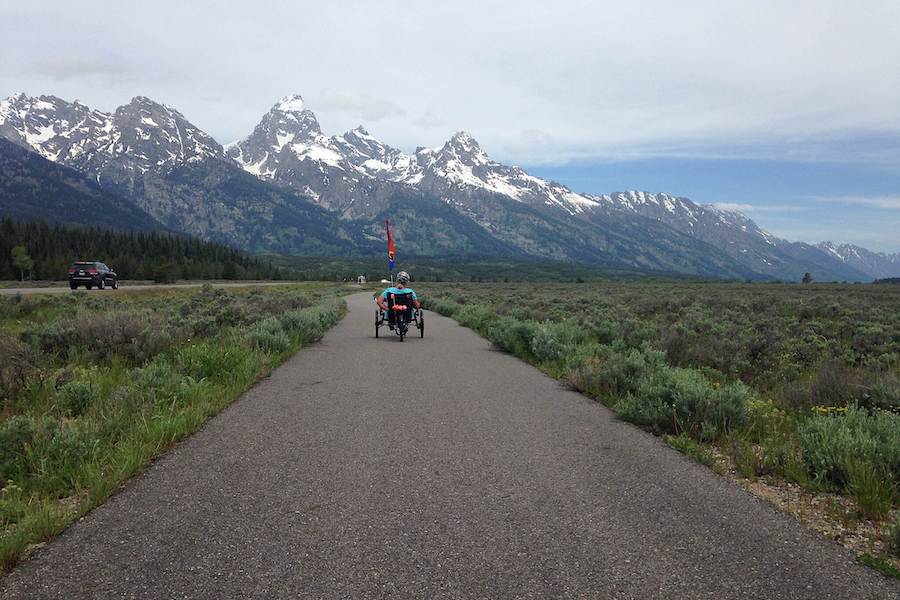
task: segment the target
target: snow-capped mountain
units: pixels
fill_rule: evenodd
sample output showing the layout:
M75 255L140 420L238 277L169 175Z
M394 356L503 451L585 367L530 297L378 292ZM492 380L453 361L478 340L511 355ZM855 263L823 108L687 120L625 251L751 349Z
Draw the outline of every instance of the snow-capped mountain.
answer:
M690 269L694 273L751 276L752 272L731 259L713 256L717 250L687 239L671 229L649 221L625 234L621 229L573 218L597 203L558 184L527 175L522 169L493 162L470 135L460 132L438 148L420 148L410 155L382 142L361 127L331 138L323 134L314 114L306 108L300 96L288 96L275 103L248 137L227 147L228 155L257 177L297 191L347 220L359 221L362 229L377 239L381 220L387 216L404 219L397 231L408 239L415 229L419 252L432 252L432 242L460 229L460 216L506 248L525 255L615 265L627 265L660 270ZM474 233L456 242L458 251L478 253ZM410 211L424 211L432 233L431 237L409 217ZM453 217L454 226L448 226L447 219Z
M609 194L588 196L600 203L601 209L592 213L591 218L605 218L616 212L638 214L665 224L684 234L708 243L756 271L778 279L795 280L798 269L817 272L823 280L858 280L867 278L865 274L851 264L839 264L820 249L808 244L784 240L762 229L750 218L739 212L710 205L702 205L685 198L662 193L651 193L639 191L628 191Z
M392 150L379 144L361 128L337 137L327 137L322 132L315 114L306 108L301 96L285 96L269 110L248 137L227 147L227 154L247 171L262 179L293 189L323 207L349 219L373 215L383 208L375 183L376 179L370 172L378 161L385 159Z
M76 102L67 102L53 96L28 97L24 93L0 100L0 135L13 142L30 149L55 162L67 162L89 154L99 147L105 147L110 144L111 116Z
M865 273L873 278L885 278L900 277L900 253L891 254L871 251L853 244L836 244L830 241L826 241L815 245L820 249L846 264Z
M788 242L765 232L744 215L697 204L685 198L637 191L601 195L585 194L493 160L470 134L458 132L442 145L407 153L383 143L361 126L340 135L327 136L299 95L286 96L273 105L247 137L224 148L175 109L140 96L109 114L51 96L33 98L20 94L0 102L0 136L91 177L107 189L124 195L165 225L216 240L298 253L318 246L303 241L313 232L297 229L301 222L328 229L329 248L362 248L380 241L382 219L391 217L411 254L517 255L585 262L601 265L684 272L708 276L796 279L811 270L818 280L868 278L856 266L820 248Z
M456 133L444 145L434 148L419 148L411 155L378 140L361 126L341 135L330 137L323 134L314 113L306 108L301 96L285 96L272 107L248 137L227 147L227 152L249 172L263 179L286 185L314 197L317 201L348 218L361 216L360 208L347 212L349 206L373 206L372 201L381 183L402 184L436 196L464 211L471 209L467 197L486 194L500 196L561 217L582 217L598 212L605 214L611 209L624 210L659 221L682 219L687 223L695 221L697 211L718 212L712 208L702 209L687 199L640 192L630 192L604 196L577 193L560 184L530 175L518 166L508 166L491 159L471 135L463 131Z
M415 153L416 167L402 177L404 182L419 186L438 194L449 196L460 190L478 190L498 194L537 208L549 207L572 216L591 210L597 206L597 202L584 195L578 194L559 184L529 175L519 167L503 165L491 159L470 134L460 131L441 147L433 149L419 148Z
M102 173L108 171L116 177L126 177L151 171L163 171L179 165L209 158L224 158L224 151L216 141L190 123L175 109L140 96L110 114L92 109L78 102L68 102L53 96L30 97L20 94L0 102L0 136L32 149L48 159L74 168Z
M740 213L727 213L711 206L701 206L686 198L677 197L664 193L654 193L634 190L609 194L588 196L603 210L620 210L642 215L652 219L678 225L679 229L690 231L707 217L716 220L723 219L728 220L730 225L746 226L746 222L738 224L733 219L741 217Z
M341 254L358 250L361 244L366 245L361 233L352 231L332 215L309 204L306 199L263 183L240 168L214 139L191 123L177 110L140 96L111 113L94 110L78 102L69 102L52 96L30 97L18 94L0 102L0 136L49 160L71 168L93 179L107 191L124 197L168 228L249 249Z
M301 96L285 96L272 107L248 137L227 147L227 151L244 169L263 179L286 185L312 197L321 204L349 218L365 216L383 208L378 191L385 184L403 184L443 197L448 202L453 202L452 194L467 190L499 194L533 206L556 206L571 215L579 213L596 204L593 200L575 193L560 185L531 176L518 167L510 167L491 160L475 139L465 132L459 132L439 148L420 148L410 155L381 142L361 126L341 135L330 137L323 134L314 113L305 107Z
M289 96L276 103L256 127L251 135L241 142L229 145L227 154L242 165L244 169L262 178L271 179L276 178L279 170L288 171L288 166L284 164L287 158L293 158L297 162L308 161L327 165L336 166L341 160L341 155L329 148L330 140L323 135L315 114L305 108L301 96Z
M529 253L544 252L550 256L574 258L573 250L587 241L586 255L603 256L616 236L597 235L597 228L628 229L629 237L651 245L674 234L671 230L712 246L755 272L778 278L797 279L812 263L820 273L832 278L855 279L863 275L810 247L797 246L771 235L742 214L697 204L686 198L634 191L602 195L580 194L560 184L536 177L515 166L508 166L493 160L470 134L460 131L438 148L419 148L410 155L382 142L361 127L332 138L323 133L314 114L304 104L300 96L287 96L274 105L249 137L227 148L230 155L255 176L293 188L347 219L368 218L385 210L400 184L442 200L498 238ZM568 225L580 243L541 243L549 237L559 238L545 222L538 227L533 215L515 217L524 206ZM669 250L644 248L644 253L661 258ZM658 260L656 267L671 268L665 260ZM586 222L594 228L583 229Z

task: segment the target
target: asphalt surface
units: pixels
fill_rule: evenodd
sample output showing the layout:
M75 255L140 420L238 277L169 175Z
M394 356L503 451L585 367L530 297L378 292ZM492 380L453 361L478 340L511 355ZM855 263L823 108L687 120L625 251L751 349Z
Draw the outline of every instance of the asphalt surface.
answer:
M128 285L128 282L121 282L118 290L113 290L109 288L102 290L96 289L88 290L82 286L75 290L71 290L66 283L61 283L57 286L51 287L0 288L0 295L17 295L79 293L114 294L124 291L134 290L165 289L194 288L201 287L205 283L155 284ZM266 281L258 282L250 281L229 283L210 283L215 287L278 286L288 285L293 282L285 281L276 282Z
M373 338L373 304L364 294L350 297L351 313L317 345L303 350L103 505L0 581L0 598L634 598L730 598L891 599L900 597L899 583L854 563L853 554L812 532L731 483L665 446L661 441L613 418L610 412L510 356L494 350L474 333L429 312L425 339Z

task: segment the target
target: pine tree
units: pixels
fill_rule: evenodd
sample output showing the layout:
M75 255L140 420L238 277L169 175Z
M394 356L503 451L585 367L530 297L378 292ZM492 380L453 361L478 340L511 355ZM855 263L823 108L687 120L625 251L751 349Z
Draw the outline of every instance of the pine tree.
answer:
M34 278L52 280L65 279L68 266L75 260L99 260L111 266L122 279L146 279L160 277L216 278L224 274L230 278L266 279L296 277L297 273L286 273L269 262L246 254L236 249L219 244L168 233L119 232L92 228L69 227L56 225L51 227L42 222L16 222L3 217L0 221L0 280L23 279L27 272ZM172 269L166 276L160 272L163 265Z

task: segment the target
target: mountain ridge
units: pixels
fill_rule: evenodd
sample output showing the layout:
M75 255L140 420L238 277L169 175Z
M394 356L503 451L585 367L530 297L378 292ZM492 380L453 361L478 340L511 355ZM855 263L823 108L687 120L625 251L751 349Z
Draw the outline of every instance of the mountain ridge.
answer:
M615 214L620 220L627 213L661 223L687 236L708 244L756 273L767 277L798 280L806 270L814 268L827 278L856 280L867 279L868 275L845 263L834 260L815 247L782 240L758 227L750 218L708 205L699 205L685 198L640 192L630 192L601 195L578 193L561 184L532 176L519 167L504 165L491 159L470 133L460 130L442 145L434 148L419 147L413 154L407 154L380 141L361 127L329 138L323 134L313 114L304 105L302 109L306 122L315 122L315 143L324 159L318 160L305 148L294 156L278 147L279 155L268 154L265 148L256 146L254 156L265 157L266 170L259 170L255 164L249 168L263 178L274 180L317 195L318 201L348 218L368 216L365 209L381 207L373 193L381 183L406 184L440 197L487 228L493 225L483 209L485 193L503 196L549 214L582 220L603 228ZM671 235L645 221L641 225L653 233L648 238ZM274 114L280 114L278 102L263 119L259 128ZM250 137L235 143L242 148L252 145L254 140ZM281 134L290 135L289 124L281 122ZM337 190L338 204L334 204L328 192ZM351 207L354 195L363 201ZM295 163L306 164L302 175ZM726 228L731 235L724 239L721 230ZM651 205L658 197L661 201L653 210ZM663 204L671 214L660 212ZM319 184L328 189L311 189ZM671 266L655 264L656 269Z
M0 101L0 136L95 178L104 187L129 198L157 220L212 239L290 253L306 252L316 245L298 242L298 234L283 240L279 230L296 230L305 220L272 218L276 210L306 214L306 227L323 227L345 241L343 252L372 249L379 220L386 216L398 222L397 237L416 231L412 252L498 253L733 278L798 280L805 271L815 270L818 279L871 280L858 263L841 260L826 248L782 240L766 232L745 216L675 196L634 191L586 195L491 159L471 134L460 130L438 148L418 148L411 155L380 141L362 126L328 137L299 94L284 96L271 107L248 136L223 147L173 108L139 95L109 114L51 96L30 97L19 94ZM223 181L245 190L254 187L236 174L235 169L268 185L254 189L251 196L232 197ZM434 244L412 218L402 219L401 208L443 232L442 243ZM253 214L261 224L253 235L246 232L250 224L241 222L241 214ZM308 219L313 208L321 209L320 219ZM442 202L454 212L438 208Z
M834 256L843 262L856 268L877 279L900 277L900 253L888 253L872 251L854 244L846 243L836 244L830 241L816 243L816 247Z
M0 101L0 136L55 162L93 178L104 190L125 198L170 229L250 250L294 251L342 255L375 247L327 212L284 190L266 185L228 159L222 146L174 109L139 95L110 114L94 110L76 102L67 102L53 96L30 98L21 94Z

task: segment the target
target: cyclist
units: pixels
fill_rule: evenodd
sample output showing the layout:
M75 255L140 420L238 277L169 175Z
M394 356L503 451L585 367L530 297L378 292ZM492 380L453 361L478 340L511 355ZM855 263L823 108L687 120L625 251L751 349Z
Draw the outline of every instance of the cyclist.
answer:
M391 304L402 304L408 307L413 306L418 309L421 305L417 298L416 294L411 288L407 287L411 276L405 271L400 271L397 276L397 281L396 285L388 288L377 297L376 301L380 309L388 313L389 328L393 330L395 322L395 310L389 310L388 304L388 300L391 299ZM411 307L406 310L410 311Z

